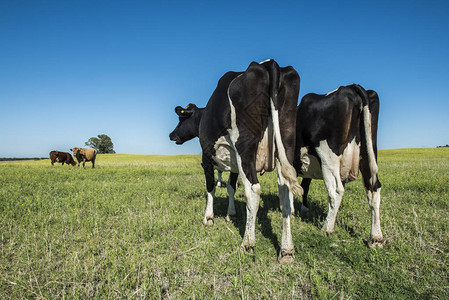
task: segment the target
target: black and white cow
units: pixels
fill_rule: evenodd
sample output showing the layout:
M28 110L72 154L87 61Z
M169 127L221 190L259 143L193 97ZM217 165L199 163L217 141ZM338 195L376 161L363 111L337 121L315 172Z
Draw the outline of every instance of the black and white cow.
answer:
M171 140L181 144L198 136L202 149L202 165L206 179L207 193L207 202L203 224L208 225L213 224L213 199L215 190L214 169L231 172L228 188L230 199L228 214L235 214L233 199L238 174L241 176L247 202L247 220L242 245L242 249L251 251L255 245L255 225L260 197L260 186L257 176L258 172L272 171L276 165L278 172L278 181L283 220L282 244L279 259L280 263L290 263L293 259L294 250L290 228L291 204L293 200L293 194L302 194L302 189L298 183L295 170L292 165L294 156L295 138L296 107L299 92L300 80L298 73L291 67L280 68L273 59L260 63L252 62L244 72L228 72L220 79L216 88L205 108L200 108L190 103L185 109L179 106L174 109L179 117L179 124L170 135Z
M379 245L382 240L382 233L380 225L380 197L381 185L378 178L377 155L377 130L379 107L379 99L377 93L371 90L365 91L359 84L341 87L327 95L308 94L303 97L297 109L296 136L296 145L294 165L298 173L303 179L301 185L304 189L302 210L307 209L307 196L310 183L312 179L323 179L328 192L329 201L328 206L328 212L323 229L328 233L333 233L337 213L343 196L345 183L355 180L361 170L369 205L371 209L372 221L369 246Z

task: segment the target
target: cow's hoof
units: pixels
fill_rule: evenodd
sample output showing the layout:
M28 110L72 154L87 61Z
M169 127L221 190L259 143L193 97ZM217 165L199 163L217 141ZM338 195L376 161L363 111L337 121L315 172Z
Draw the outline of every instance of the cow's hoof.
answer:
M231 215L227 214L225 218L226 221L228 222L235 221L236 219L236 215Z
M382 237L371 237L367 244L369 248L373 249L376 248L383 248L383 241Z
M330 235L334 233L334 229L329 229L325 227L323 227L322 231L324 231L326 235Z
M203 225L206 226L212 226L214 224L213 219L214 218L207 218L203 221Z
M303 216L304 215L308 213L309 211L309 210L306 206L302 205L301 204L300 212Z
M289 264L293 263L294 259L293 253L294 255L294 250L282 250L279 255L278 260L279 264Z
M327 234L325 235L330 235L334 233L334 228L330 228L327 224L328 223L325 223L322 229L322 231L323 231Z
M240 250L244 252L252 255L254 252L255 245L255 241L250 241L250 239L247 239L249 238L245 236L240 247Z
M254 253L254 247L252 246L247 246L241 245L239 249L242 252L246 254L253 255Z

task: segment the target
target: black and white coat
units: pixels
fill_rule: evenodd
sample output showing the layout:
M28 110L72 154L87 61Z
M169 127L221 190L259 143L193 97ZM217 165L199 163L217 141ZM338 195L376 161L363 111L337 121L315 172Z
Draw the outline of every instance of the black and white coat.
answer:
M202 165L206 179L207 193L207 202L203 224L210 225L213 221L213 201L215 189L214 169L231 172L228 188L230 199L228 210L229 215L235 214L234 201L235 188L238 175L241 176L247 200L247 219L242 248L251 251L255 244L255 225L260 196L260 186L257 176L257 172L273 171L276 166L278 173L279 194L283 217L283 229L280 262L285 263L291 262L294 250L290 228L291 203L293 203L293 194L302 194L302 189L298 183L293 163L295 144L295 136L296 108L300 82L299 75L292 67L280 68L275 61L270 60L260 63L251 63L245 72L228 72L220 79L216 88L205 108L199 108L192 104L184 108L179 106L174 109L179 117L179 123L169 138L179 144L198 136L202 149Z
M353 84L341 87L334 91L325 95L308 94L303 97L297 109L296 136L296 146L294 164L299 176L304 177L301 185L304 189L302 210L307 210L307 196L311 179L323 179L328 192L328 212L323 229L328 233L333 233L337 214L343 196L345 183L355 180L358 176L359 170L361 171L369 205L371 210L372 222L369 246L379 245L382 240L382 233L380 225L380 197L381 185L378 178L377 153L377 129L379 109L379 98L375 91L363 89L360 85Z

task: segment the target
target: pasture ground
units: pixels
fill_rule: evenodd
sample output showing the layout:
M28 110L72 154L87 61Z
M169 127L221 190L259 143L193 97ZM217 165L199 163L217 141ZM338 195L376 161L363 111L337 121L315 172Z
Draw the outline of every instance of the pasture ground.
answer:
M327 193L322 181L313 181L309 193L311 211L305 216L296 215L292 222L293 241L296 249L294 264L280 266L276 260L280 245L282 220L277 193L275 172L260 177L262 192L256 231L257 245L253 256L238 251L242 238L246 214L243 187L238 188L236 196L237 220L226 223L227 189L217 189L215 205L215 225L210 227L201 226L205 205L205 186L199 156L98 155L95 170L88 162L85 169L58 164L52 167L49 160L1 163L0 168L0 299L32 298L47 299L57 298L206 299L309 299L449 299L449 148L384 150L379 152L380 179L382 184L381 221L385 241L383 249L368 249L365 244L370 228L370 214L361 179L348 184L338 216L335 235L326 236L321 230L327 208ZM297 209L301 199L296 199Z

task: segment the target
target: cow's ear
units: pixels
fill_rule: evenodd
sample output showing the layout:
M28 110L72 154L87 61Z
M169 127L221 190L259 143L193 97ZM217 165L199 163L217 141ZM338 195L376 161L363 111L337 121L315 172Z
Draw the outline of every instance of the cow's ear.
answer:
M177 106L175 109L176 114L180 117L184 117L185 118L190 117L193 113L194 111L195 110L188 106L185 108L180 107L182 106Z
M185 112L183 108L181 106L177 106L175 109L176 114L181 117L182 117Z
M187 105L184 110L191 115L192 114L197 110L198 110L198 107L194 104L191 103Z

